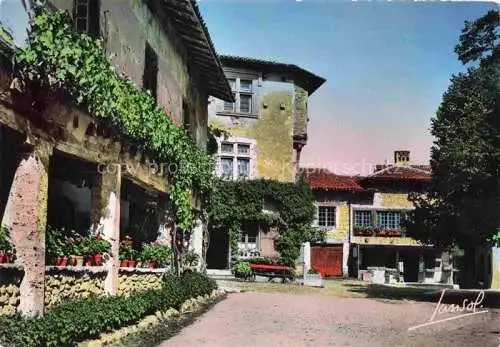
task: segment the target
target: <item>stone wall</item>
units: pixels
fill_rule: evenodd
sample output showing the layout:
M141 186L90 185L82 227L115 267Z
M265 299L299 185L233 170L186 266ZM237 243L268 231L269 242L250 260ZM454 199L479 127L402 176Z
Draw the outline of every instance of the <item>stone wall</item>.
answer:
M104 285L107 272L103 269L99 268L74 268L58 269L54 267L47 267L45 278L45 307L50 308L66 301L104 295L105 291Z
M133 295L135 293L152 289L158 289L161 287L163 278L165 274L165 269L147 269L135 268L133 269L121 269L120 271L119 278L118 295L129 296Z
M10 315L14 314L18 312L18 307L20 303L20 292L19 288L23 275L23 271L15 265L8 265L2 264L0 267L0 315Z

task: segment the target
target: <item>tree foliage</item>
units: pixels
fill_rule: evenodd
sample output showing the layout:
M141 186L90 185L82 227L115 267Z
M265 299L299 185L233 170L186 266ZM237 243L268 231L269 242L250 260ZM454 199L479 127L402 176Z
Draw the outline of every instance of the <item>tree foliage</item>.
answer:
M435 116L432 120L431 132L435 139L431 152L431 163L433 174L433 180L428 193L424 196L414 196L413 200L416 208L411 214L407 227L410 235L422 241L444 246L455 244L468 247L494 243L499 225L500 209L500 112L498 103L500 92L499 30L500 24L499 11L491 11L474 22L466 22L455 51L463 64L467 64L467 71L452 77L450 85Z
M288 264L292 265L299 256L301 243L309 241L322 241L325 234L315 228L311 227L315 214L314 197L310 188L301 178L295 183L289 183L263 179L255 180L231 181L218 181L212 198L210 214L210 224L212 229L229 232L232 251L236 252L239 238L243 229L251 225L260 224L277 226L280 233L276 246L283 261Z

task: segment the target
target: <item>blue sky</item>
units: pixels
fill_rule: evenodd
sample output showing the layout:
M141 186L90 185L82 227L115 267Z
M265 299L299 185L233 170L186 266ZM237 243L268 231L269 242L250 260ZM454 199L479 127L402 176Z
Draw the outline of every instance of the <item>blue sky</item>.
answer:
M296 64L327 79L326 83L311 96L309 103L309 144L303 149L302 165L327 167L336 172L349 174L368 173L371 166L392 159L392 151L399 149L411 150L412 163L428 163L432 138L429 133L430 121L438 107L451 75L464 70L453 52L465 20L474 20L498 5L491 2L405 2L283 1L229 1L201 0L199 5L215 46L219 53L268 59Z

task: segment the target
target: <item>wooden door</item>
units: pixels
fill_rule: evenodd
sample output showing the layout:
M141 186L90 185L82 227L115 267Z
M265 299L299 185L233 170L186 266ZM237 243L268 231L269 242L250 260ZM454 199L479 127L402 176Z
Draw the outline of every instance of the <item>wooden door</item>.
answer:
M343 245L333 245L329 246L315 246L311 248L311 268L320 273L323 277L334 276L342 276L343 274L342 268L343 258Z

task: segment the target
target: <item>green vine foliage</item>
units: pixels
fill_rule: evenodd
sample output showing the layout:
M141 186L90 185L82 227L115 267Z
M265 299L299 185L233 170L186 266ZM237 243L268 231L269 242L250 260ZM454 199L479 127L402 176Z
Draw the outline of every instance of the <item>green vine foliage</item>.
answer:
M177 169L169 173L171 188L170 196L173 201L178 225L182 230L192 230L195 224L195 215L191 205L191 192L195 190L205 197L212 191L213 158L199 149L183 128L177 127L149 93L138 90L130 80L117 74L103 52L102 42L84 34L78 34L72 31L71 18L66 11L47 12L42 9L37 9L31 27L26 48L17 54L16 60L21 78L34 82L40 86L63 91L73 97L75 102L88 108L89 113L116 128L124 139L138 145L143 150L155 154L160 161L176 165Z
M210 225L212 229L229 233L230 243L232 252L236 255L238 242L242 231L248 226L256 223L277 226L280 232L280 236L277 242L277 249L284 264L293 265L299 256L301 244L305 242L322 242L325 238L324 231L311 227L315 214L314 197L309 187L301 177L296 183L290 183L264 179L243 181L226 181L220 180L216 181L210 205ZM263 209L271 210L275 213L264 213Z

